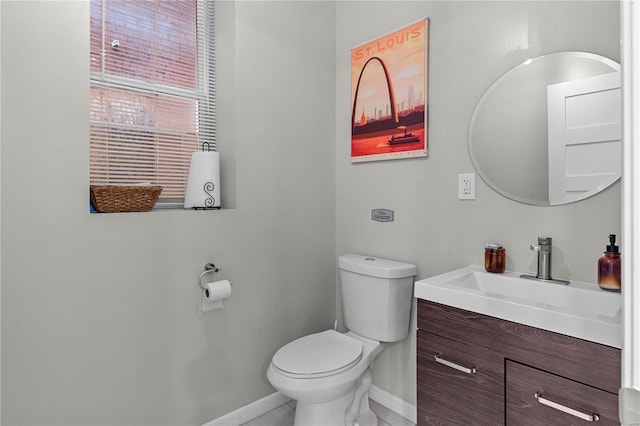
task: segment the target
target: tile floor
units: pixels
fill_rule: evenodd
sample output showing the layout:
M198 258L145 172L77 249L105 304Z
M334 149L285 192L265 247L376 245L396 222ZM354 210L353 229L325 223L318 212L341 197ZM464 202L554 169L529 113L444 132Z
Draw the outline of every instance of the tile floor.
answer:
M270 411L259 417L240 426L292 426L295 413L295 403L291 401ZM376 414L378 418L379 426L415 426L415 424L374 401L370 400L370 407Z

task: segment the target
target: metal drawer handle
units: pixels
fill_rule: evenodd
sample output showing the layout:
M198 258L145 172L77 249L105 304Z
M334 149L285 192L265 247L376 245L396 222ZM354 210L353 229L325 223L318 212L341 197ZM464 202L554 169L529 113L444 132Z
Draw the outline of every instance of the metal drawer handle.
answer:
M594 413L590 414L582 412L566 406L560 404L550 400L542 397L542 394L536 392L535 395L536 400L541 404L555 409L574 416L579 418L590 422L599 421L599 416Z
M465 367L442 358L440 354L435 354L434 357L436 362L444 365L459 371L469 374L475 374L477 371L475 367Z

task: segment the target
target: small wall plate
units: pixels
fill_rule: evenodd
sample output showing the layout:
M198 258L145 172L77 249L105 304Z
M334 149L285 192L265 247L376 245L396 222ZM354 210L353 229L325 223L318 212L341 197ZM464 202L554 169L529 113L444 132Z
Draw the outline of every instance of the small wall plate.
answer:
M371 211L371 219L375 221L384 222L393 222L394 220L394 212L393 210L383 209L375 209Z

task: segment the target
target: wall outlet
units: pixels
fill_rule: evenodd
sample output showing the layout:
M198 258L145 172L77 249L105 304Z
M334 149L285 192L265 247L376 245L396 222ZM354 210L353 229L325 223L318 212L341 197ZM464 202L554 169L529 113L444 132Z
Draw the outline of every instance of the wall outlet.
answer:
M475 173L462 173L458 175L458 199L463 200L475 200Z

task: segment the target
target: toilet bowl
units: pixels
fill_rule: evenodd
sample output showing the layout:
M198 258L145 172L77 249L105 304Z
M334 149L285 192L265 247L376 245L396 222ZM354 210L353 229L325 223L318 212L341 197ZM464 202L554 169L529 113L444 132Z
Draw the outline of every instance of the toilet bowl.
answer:
M331 330L302 337L284 346L275 354L267 371L267 378L277 390L297 401L295 425L315 425L319 426L344 425L347 411L352 408L354 420L363 416L369 410L366 391L370 388L371 368L376 357L385 347L384 343L368 339L351 332L343 334ZM362 389L359 399L354 403L358 389ZM362 426L368 423L358 422Z
M280 348L274 355L267 371L267 378L274 388L283 394L297 401L294 426L377 426L377 418L368 405L368 393L372 380L372 368L376 358L389 343L402 340L408 336L413 280L416 273L415 265L367 256L349 254L340 256L339 264L345 324L349 331L345 333L329 330L301 337Z

